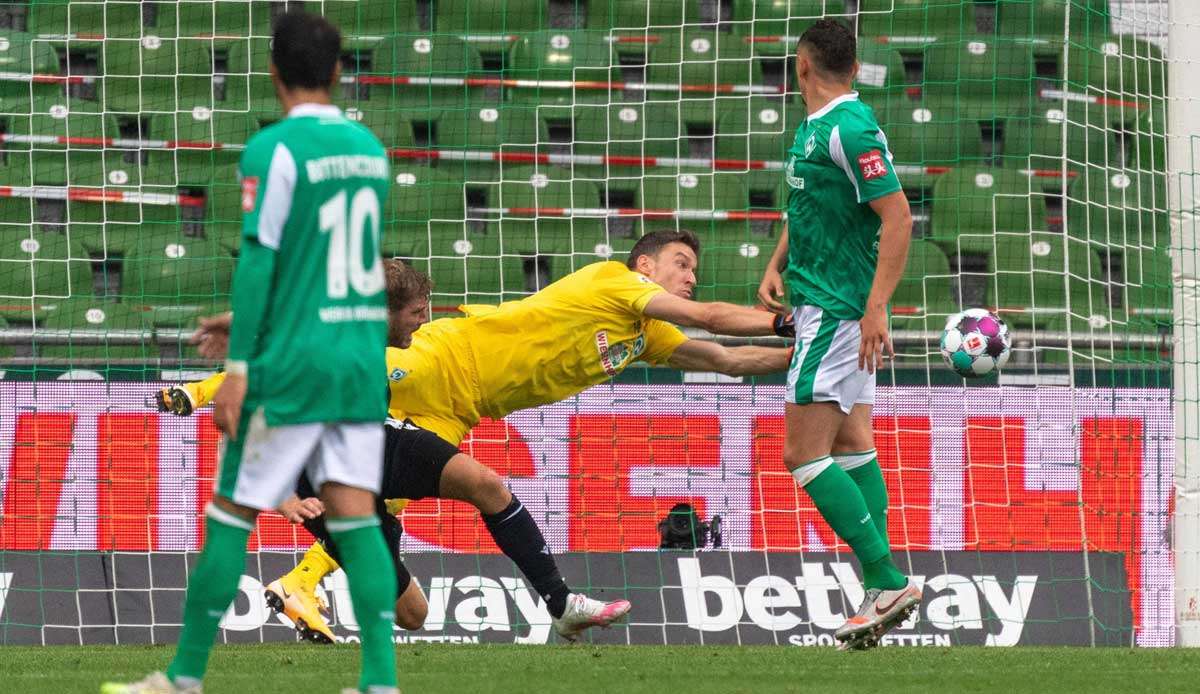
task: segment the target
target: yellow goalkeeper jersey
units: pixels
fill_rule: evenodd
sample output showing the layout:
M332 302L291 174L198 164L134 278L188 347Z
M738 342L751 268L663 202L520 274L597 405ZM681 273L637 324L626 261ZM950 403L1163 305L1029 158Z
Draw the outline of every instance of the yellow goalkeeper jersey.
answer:
M599 262L582 268L529 297L495 306L463 306L466 317L442 319L423 326L414 336L413 345L406 350L388 349L391 417L408 418L457 445L482 416L499 418L515 411L563 400L618 374L637 359L653 364L665 363L686 338L674 325L642 315L648 301L665 289L619 262Z
M466 317L441 319L422 326L407 349L387 348L390 417L408 419L457 446L483 416L499 418L521 409L557 402L611 378L639 359L654 365L664 363L687 338L671 324L642 315L648 301L665 289L618 262L600 262L584 267L527 298L494 306L473 305L461 307ZM191 385L196 408L208 404L225 374Z

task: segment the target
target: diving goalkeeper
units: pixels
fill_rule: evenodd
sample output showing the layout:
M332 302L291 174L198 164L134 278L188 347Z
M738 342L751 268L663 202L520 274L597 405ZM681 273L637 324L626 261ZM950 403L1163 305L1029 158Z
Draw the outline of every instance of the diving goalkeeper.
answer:
M684 369L738 375L766 374L787 369L790 349L752 346L734 347L688 338L670 323L704 328L713 333L748 336L776 334L790 338L790 323L769 313L735 305L693 302L700 241L688 231L657 231L637 241L626 263L602 262L589 265L525 299L494 306L464 306L467 317L442 319L420 326L428 306L428 288L403 296L393 278L403 267L395 260L388 266L389 338L387 373L390 395L383 496L392 499L450 498L476 505L497 546L519 567L545 601L557 633L570 640L591 626L608 626L630 610L628 601L600 602L569 590L532 516L508 490L498 474L456 448L481 417L500 418L518 410L560 401L613 377L637 360ZM338 566L318 542L292 572L269 585L268 602L286 613L311 640L333 640L315 597L315 585ZM183 415L207 403L223 375L165 391L160 396L161 407ZM397 558L400 597L396 606L398 624L419 629L427 609L424 595ZM305 519L320 510L316 499L293 499L282 512L294 520L302 520L320 539L319 519ZM211 323L197 338L214 343L216 357L223 339L219 324ZM399 524L394 517L384 523L390 549L396 553Z

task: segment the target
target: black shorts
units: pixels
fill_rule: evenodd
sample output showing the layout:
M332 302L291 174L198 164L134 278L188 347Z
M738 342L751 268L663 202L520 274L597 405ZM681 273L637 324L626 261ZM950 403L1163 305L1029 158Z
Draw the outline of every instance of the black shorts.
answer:
M386 499L406 499L415 500L439 496L440 479L447 464L461 450L433 433L417 426L409 420L400 421L389 418L385 426L384 471L381 496Z

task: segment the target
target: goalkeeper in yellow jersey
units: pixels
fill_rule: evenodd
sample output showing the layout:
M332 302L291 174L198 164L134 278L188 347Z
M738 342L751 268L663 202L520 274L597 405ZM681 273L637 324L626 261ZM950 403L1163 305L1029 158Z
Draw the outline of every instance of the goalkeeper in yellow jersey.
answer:
M545 601L557 632L571 641L590 626L607 626L625 616L630 608L628 601L601 602L569 591L536 523L495 472L456 448L481 417L501 418L515 411L560 401L613 377L635 361L735 375L767 374L788 368L790 349L752 346L734 347L688 338L670 323L703 328L714 333L745 336L776 335L791 337L791 324L773 314L732 304L691 302L700 246L691 232L670 230L649 233L636 243L626 264L598 261L524 299L495 306L463 306L464 318L448 318L421 325L428 306L428 285L418 292L403 292L397 277L420 275L394 261L388 266L389 340L387 359L389 402L383 497L410 499L437 497L466 501L476 506L498 547L515 562ZM332 635L316 607L315 585L338 565L319 541L294 570L268 587L268 604L288 614L308 638L326 642ZM427 610L426 599L396 556L400 596L396 604L397 622L410 630L421 627ZM222 375L165 391L159 395L160 408L182 414L207 403ZM280 510L292 520L301 521L322 540L318 504L304 488ZM215 357L224 337L219 322L200 331ZM384 529L395 556L399 538L399 523L393 516Z

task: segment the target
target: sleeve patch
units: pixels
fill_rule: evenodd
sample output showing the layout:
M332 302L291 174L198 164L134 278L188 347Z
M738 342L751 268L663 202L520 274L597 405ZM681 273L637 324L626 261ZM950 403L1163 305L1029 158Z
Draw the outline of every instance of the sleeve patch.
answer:
M242 179L241 184L241 205L244 212L249 213L254 211L258 192L259 178L255 176L247 176Z
M885 176L888 172L882 151L878 149L873 149L858 156L857 162L864 181L868 181Z

